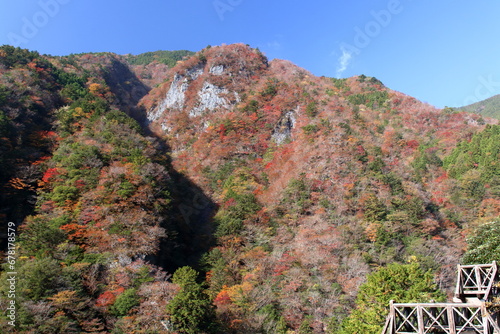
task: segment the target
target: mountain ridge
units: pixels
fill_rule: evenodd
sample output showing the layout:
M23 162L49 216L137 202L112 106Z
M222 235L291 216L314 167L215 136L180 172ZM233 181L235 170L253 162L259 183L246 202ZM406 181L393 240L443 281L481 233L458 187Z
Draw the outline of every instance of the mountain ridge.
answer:
M474 226L499 216L498 167L491 162L499 144L483 139L497 132L498 121L470 113L441 110L384 86L378 79L362 75L345 79L318 77L286 60L269 60L257 49L241 44L208 47L170 67L157 61L136 65L127 62L127 57L108 53L47 57L5 46L0 49L0 103L3 147L2 158L8 168L1 185L19 201L28 198L36 202L15 219L21 233L19 271L39 270L50 284L44 285L20 276L20 288L32 284L39 290L20 290L19 307L31 317L17 331L22 332L50 323L60 329L67 325L81 332L134 332L163 330L162 320L180 316L167 306L182 295L182 280L166 280L170 274L188 272L182 267L189 265L202 273L198 279L204 292L196 297L209 303L194 332L237 333L281 333L303 329L315 333L338 333L354 307L357 291L371 272L390 263L418 262L424 271L431 270L444 293L453 293L455 267L466 247L464 235ZM15 205L7 201L2 208L2 223L13 217L9 210ZM47 119L42 130L27 122L33 115ZM65 299L83 306L80 313L72 313L65 305ZM16 156L9 147L27 147L26 156ZM48 310L45 314L30 305L42 302ZM484 143L473 157L466 152ZM3 317L0 326L8 328Z
M496 95L481 101L471 104L467 106L456 108L457 110L469 112L479 114L486 117L492 117L490 118L500 119L500 94Z

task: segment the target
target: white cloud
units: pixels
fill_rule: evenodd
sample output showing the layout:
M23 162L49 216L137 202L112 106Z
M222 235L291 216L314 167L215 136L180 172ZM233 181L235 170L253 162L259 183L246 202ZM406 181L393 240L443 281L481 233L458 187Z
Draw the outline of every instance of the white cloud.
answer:
M342 55L339 57L338 62L336 73L336 78L340 78L343 73L348 67L351 61L352 57L352 52L348 51L345 47L341 46Z
M281 43L275 40L276 41L268 42L267 45L268 48L276 51L281 50L282 46Z

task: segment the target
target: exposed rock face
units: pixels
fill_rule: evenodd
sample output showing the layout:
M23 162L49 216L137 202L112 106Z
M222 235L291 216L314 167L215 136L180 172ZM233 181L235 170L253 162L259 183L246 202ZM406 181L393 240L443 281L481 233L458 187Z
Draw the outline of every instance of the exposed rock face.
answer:
M151 109L148 113L147 118L149 122L157 121L163 114L167 108L183 108L185 99L185 93L188 89L189 85L186 78L178 74L176 74L172 83L165 97L159 104L156 108Z
M222 75L224 71L224 66L222 65L216 65L212 67L211 66L209 73L216 75Z
M152 109L148 114L147 119L152 122L160 118L167 108L183 109L185 104L185 95L189 87L191 81L196 80L199 76L203 74L204 68L203 64L200 64L188 70L187 70L185 75L175 74L173 81L165 97L156 108Z
M157 106L151 109L148 113L147 118L150 123L159 120L164 114L167 109L183 110L188 105L193 105L186 100L188 90L195 89L192 82L199 78L202 80L201 76L205 73L205 65L201 63L189 69L183 74L176 73L170 86L163 100L160 101ZM195 96L197 100L194 104L193 108L188 111L188 115L191 117L201 116L204 112L212 112L217 109L223 108L228 109L233 105L227 97L231 92L226 88L218 86L206 80L201 87ZM225 70L224 65L213 65L208 71L209 74L220 76L223 75ZM168 131L168 127L162 121L161 126L164 131ZM235 100L240 101L238 94L234 93Z
M182 109L184 105L185 97L185 93L189 86L188 79L177 74L176 74L169 90L167 94L165 99L159 107L163 112L165 108L177 108Z
M199 64L191 68L186 71L186 76L190 77L191 80L196 80L199 76L203 74L204 70L204 64L202 63Z
M292 134L292 130L295 126L297 114L297 111L287 111L278 122L273 131L272 135L272 139L279 145L290 139Z
M220 95L230 93L227 89L216 86L208 82L204 82L202 89L198 93L199 101L199 105L191 110L188 115L192 117L199 116L206 110L214 110L221 107L229 108L229 104L227 100Z

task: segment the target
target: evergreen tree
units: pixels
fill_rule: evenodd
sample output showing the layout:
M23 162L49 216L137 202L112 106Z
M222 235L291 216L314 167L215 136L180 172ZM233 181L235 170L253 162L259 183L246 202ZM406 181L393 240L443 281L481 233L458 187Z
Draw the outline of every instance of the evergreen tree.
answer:
M167 312L170 316L170 320L175 330L180 333L192 334L204 332L208 330L210 322L214 316L214 311L210 300L203 290L202 286L196 282L197 272L189 266L185 266L176 270L171 281L181 287L181 290L167 306Z
M468 245L468 249L464 255L462 260L463 264L483 264L490 263L493 261L500 261L500 220L490 222L480 225L467 239Z
M118 296L116 300L111 309L112 313L117 316L124 316L134 307L140 304L136 289L128 289Z
M465 141L457 145L457 146L449 156L444 159L444 167L448 170L450 177L462 178L467 171L474 169L479 171L482 182L487 183L496 177L500 177L500 165L498 161L498 157L500 153L500 126L496 125L488 125L483 131L476 134L472 137L470 141Z
M367 282L361 285L356 301L356 307L349 317L344 320L340 332L342 334L377 334L381 332L387 315L389 310L388 308L390 300L394 300L398 302L428 302L432 300L439 300L444 299L443 294L437 290L433 280L433 274L429 271L425 272L421 269L419 264L414 262L409 264L401 264L393 263L374 272L367 277Z

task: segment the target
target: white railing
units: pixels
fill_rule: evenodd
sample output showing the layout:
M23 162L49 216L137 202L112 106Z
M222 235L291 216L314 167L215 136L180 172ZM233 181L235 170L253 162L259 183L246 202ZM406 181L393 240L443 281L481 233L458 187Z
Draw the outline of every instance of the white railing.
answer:
M474 297L480 300L486 301L489 299L491 291L497 276L497 266L496 261L490 264L474 265L458 265L458 278L455 293L455 297L461 299L469 297Z
M497 316L493 317L488 308L493 295L496 293L493 289L498 281L498 274L497 265L495 261L491 264L475 265L458 265L458 276L454 299L455 303L398 303L390 302L390 310L382 334L429 334L433 333L448 334L500 334L500 329Z

